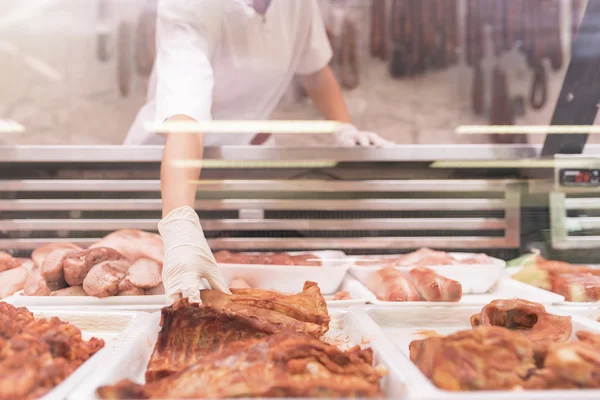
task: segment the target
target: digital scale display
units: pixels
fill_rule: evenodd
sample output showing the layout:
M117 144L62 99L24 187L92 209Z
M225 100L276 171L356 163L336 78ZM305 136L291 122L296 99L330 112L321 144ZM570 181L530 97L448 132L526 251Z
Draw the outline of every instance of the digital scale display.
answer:
M560 184L564 186L600 186L600 169L560 169Z

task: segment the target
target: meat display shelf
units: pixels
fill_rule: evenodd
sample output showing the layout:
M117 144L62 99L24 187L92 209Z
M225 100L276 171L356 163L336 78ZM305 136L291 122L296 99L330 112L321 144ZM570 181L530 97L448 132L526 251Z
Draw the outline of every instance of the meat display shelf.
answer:
M153 313L150 318L148 327L144 335L140 337L112 360L96 370L94 374L87 379L67 398L71 400L88 399L97 399L96 390L99 386L113 384L122 379L129 379L143 384L145 371L156 342L159 330L160 313ZM357 345L365 347L365 343L376 338L371 335L365 337L357 324L357 320L348 312L340 310L330 312L331 319L330 329L326 336L326 341L341 347ZM375 362L384 366L391 372L389 377L384 378L383 385L386 397L392 399L402 399L406 395L404 380L399 378L399 371L394 371L395 365L394 360L389 357L389 350L380 345L374 346Z
M578 399L600 399L600 390L558 390L449 392L438 389L427 379L410 359L409 352L409 345L413 340L422 339L432 334L448 335L463 330L471 329L470 318L473 314L480 312L482 307L442 308L412 307L408 308L372 307L351 307L350 312L357 320L363 335L372 335L377 338L373 343L374 346L380 345L392 351L389 357L396 362L396 368L391 369L390 380L406 379L409 400L473 400L512 399L519 400ZM572 314L573 335L582 329L600 334L600 323ZM547 307L547 311L556 315L570 315L557 308ZM399 376L393 375L400 372Z
M82 339L87 340L94 337L105 340L105 346L51 391L40 399L45 400L63 400L70 393L92 376L96 370L106 364L117 354L132 344L142 339L144 332L149 330L150 314L133 312L100 310L90 311L72 309L59 311L55 308L37 307L29 308L36 318L44 318L57 317L63 321L71 323L82 331Z

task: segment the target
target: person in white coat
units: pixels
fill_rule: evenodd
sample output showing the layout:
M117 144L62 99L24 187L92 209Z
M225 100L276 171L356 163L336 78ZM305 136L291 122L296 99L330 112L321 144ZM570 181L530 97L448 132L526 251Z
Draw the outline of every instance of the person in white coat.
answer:
M142 108L126 140L126 144L165 143L161 172L161 187L163 203L163 219L158 225L166 250L162 277L170 302L186 296L192 301L200 301L199 292L204 277L213 289L229 292L205 239L194 205L196 186L189 183L199 179L200 168L178 168L173 165L173 160L202 159L204 146L250 143L255 135L223 135L170 133L163 138L142 129L146 122L160 121L179 122L217 120L267 120L296 74L300 75L306 91L325 119L344 122L333 136L341 145L382 146L388 143L372 132L362 132L353 126L339 86L329 66L332 52L324 27L317 0L160 0L158 7L157 32L157 58L149 89L149 102Z

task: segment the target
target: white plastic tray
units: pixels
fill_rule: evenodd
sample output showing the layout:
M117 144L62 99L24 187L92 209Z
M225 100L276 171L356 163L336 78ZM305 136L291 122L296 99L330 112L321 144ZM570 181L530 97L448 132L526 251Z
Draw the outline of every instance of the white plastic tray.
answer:
M110 363L100 368L80 385L68 398L73 400L86 399L98 399L96 389L101 386L113 384L122 379L129 379L141 383L145 382L145 370L154 348L158 335L159 329L160 313L153 313L150 318L150 323L144 335L133 342ZM325 340L342 348L357 345L364 347L373 339L372 335L366 337L361 334L362 330L357 325L357 319L344 310L336 310L329 313L331 317L330 328ZM387 398L398 399L404 398L406 391L406 387L401 379L392 380L387 377L382 381ZM390 371L394 370L394 376L399 376L400 372L394 362L389 356L389 351L383 349L382 344L374 349L376 362L385 366Z
M24 296L22 291L21 291L3 300L16 306L35 307L46 307L61 308L66 306L87 307L100 307L104 310L108 309L138 311L155 311L166 305L166 295L132 296L114 296L100 299L92 296Z
M347 291L352 298L348 300L337 300L327 299L327 297L332 295L325 296L328 308L339 308L343 307L345 308L358 305L365 304L371 299L372 293L368 291L365 292L366 288L359 282L351 276L346 276L337 291Z
M371 334L387 348L392 348L391 356L396 362L402 375L406 380L408 387L410 399L520 399L600 399L600 390L567 390L507 391L451 392L440 390L432 384L410 360L409 345L413 340L424 338L420 331L432 331L444 335L448 335L462 330L471 329L470 316L481 311L481 306L473 307L450 308L431 308L423 307L401 308L379 307L351 307L350 312L357 320L365 335ZM600 323L575 315L572 318L573 328L573 337L580 329L600 333ZM548 312L558 315L570 315L556 308L546 307ZM391 373L397 373L397 369L391 369Z
M59 310L41 307L37 308L33 307L28 309L38 318L59 317L63 322L68 322L81 329L83 339L88 340L93 337L105 340L105 346L41 399L46 400L64 400L70 392L77 388L79 384L87 379L119 353L121 348L126 348L132 343L140 340L144 332L149 329L150 314L144 313L121 311L105 311Z
M501 278L489 293L481 294L471 294L463 295L462 299L458 302L427 302L423 301L417 302L395 302L378 300L374 294L360 283L360 288L354 289L358 292L357 296L363 297L368 299L368 303L379 306L407 308L405 307L445 307L449 308L473 305L484 305L496 299L502 299L519 298L548 305L565 300L563 296L534 287L514 280L509 278Z
M292 266L237 264L219 264L220 270L224 279L228 282L235 278L245 279L253 288L270 289L288 293L296 293L301 291L305 281L312 281L318 284L324 295L334 294L342 282L351 263L345 259L345 254L340 251L318 251L310 253L322 259L323 266Z
M440 275L460 282L463 288L463 293L468 294L478 294L485 293L502 277L502 271L506 265L505 261L495 258L490 257L492 264L461 264L438 266L433 265L428 267ZM384 266L357 266L353 264L350 268L351 274L364 284L372 273L382 268ZM475 253L448 253L458 260L473 256ZM414 268L412 267L396 267L398 270L407 272ZM353 259L361 258L359 255Z

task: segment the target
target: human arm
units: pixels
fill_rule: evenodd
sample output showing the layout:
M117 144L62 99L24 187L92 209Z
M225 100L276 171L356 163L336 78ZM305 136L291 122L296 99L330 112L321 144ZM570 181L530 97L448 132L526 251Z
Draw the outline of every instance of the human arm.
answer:
M382 147L391 144L374 133L360 131L354 126L339 84L329 64L332 56L332 50L325 29L321 14L318 5L314 0L308 2L311 15L311 30L297 73L301 76L303 85L308 95L325 119L343 122L334 134L335 139L337 143L346 146L372 146Z
M175 165L178 160L202 161L203 152L203 138L202 134L170 132L167 136L161 167L161 191L163 202L163 218L158 226L165 250L163 270L163 282L170 303L186 296L192 301L200 302L199 290L203 287L202 278L207 279L211 288L225 292L230 292L220 275L218 267L205 238L195 208L196 183L202 170L199 165ZM196 12L201 5L181 0L164 0L159 3L157 31L157 120L180 123L211 119L213 76L209 58L212 31L209 20L205 24ZM212 15L210 6L215 2L204 1L206 15Z

